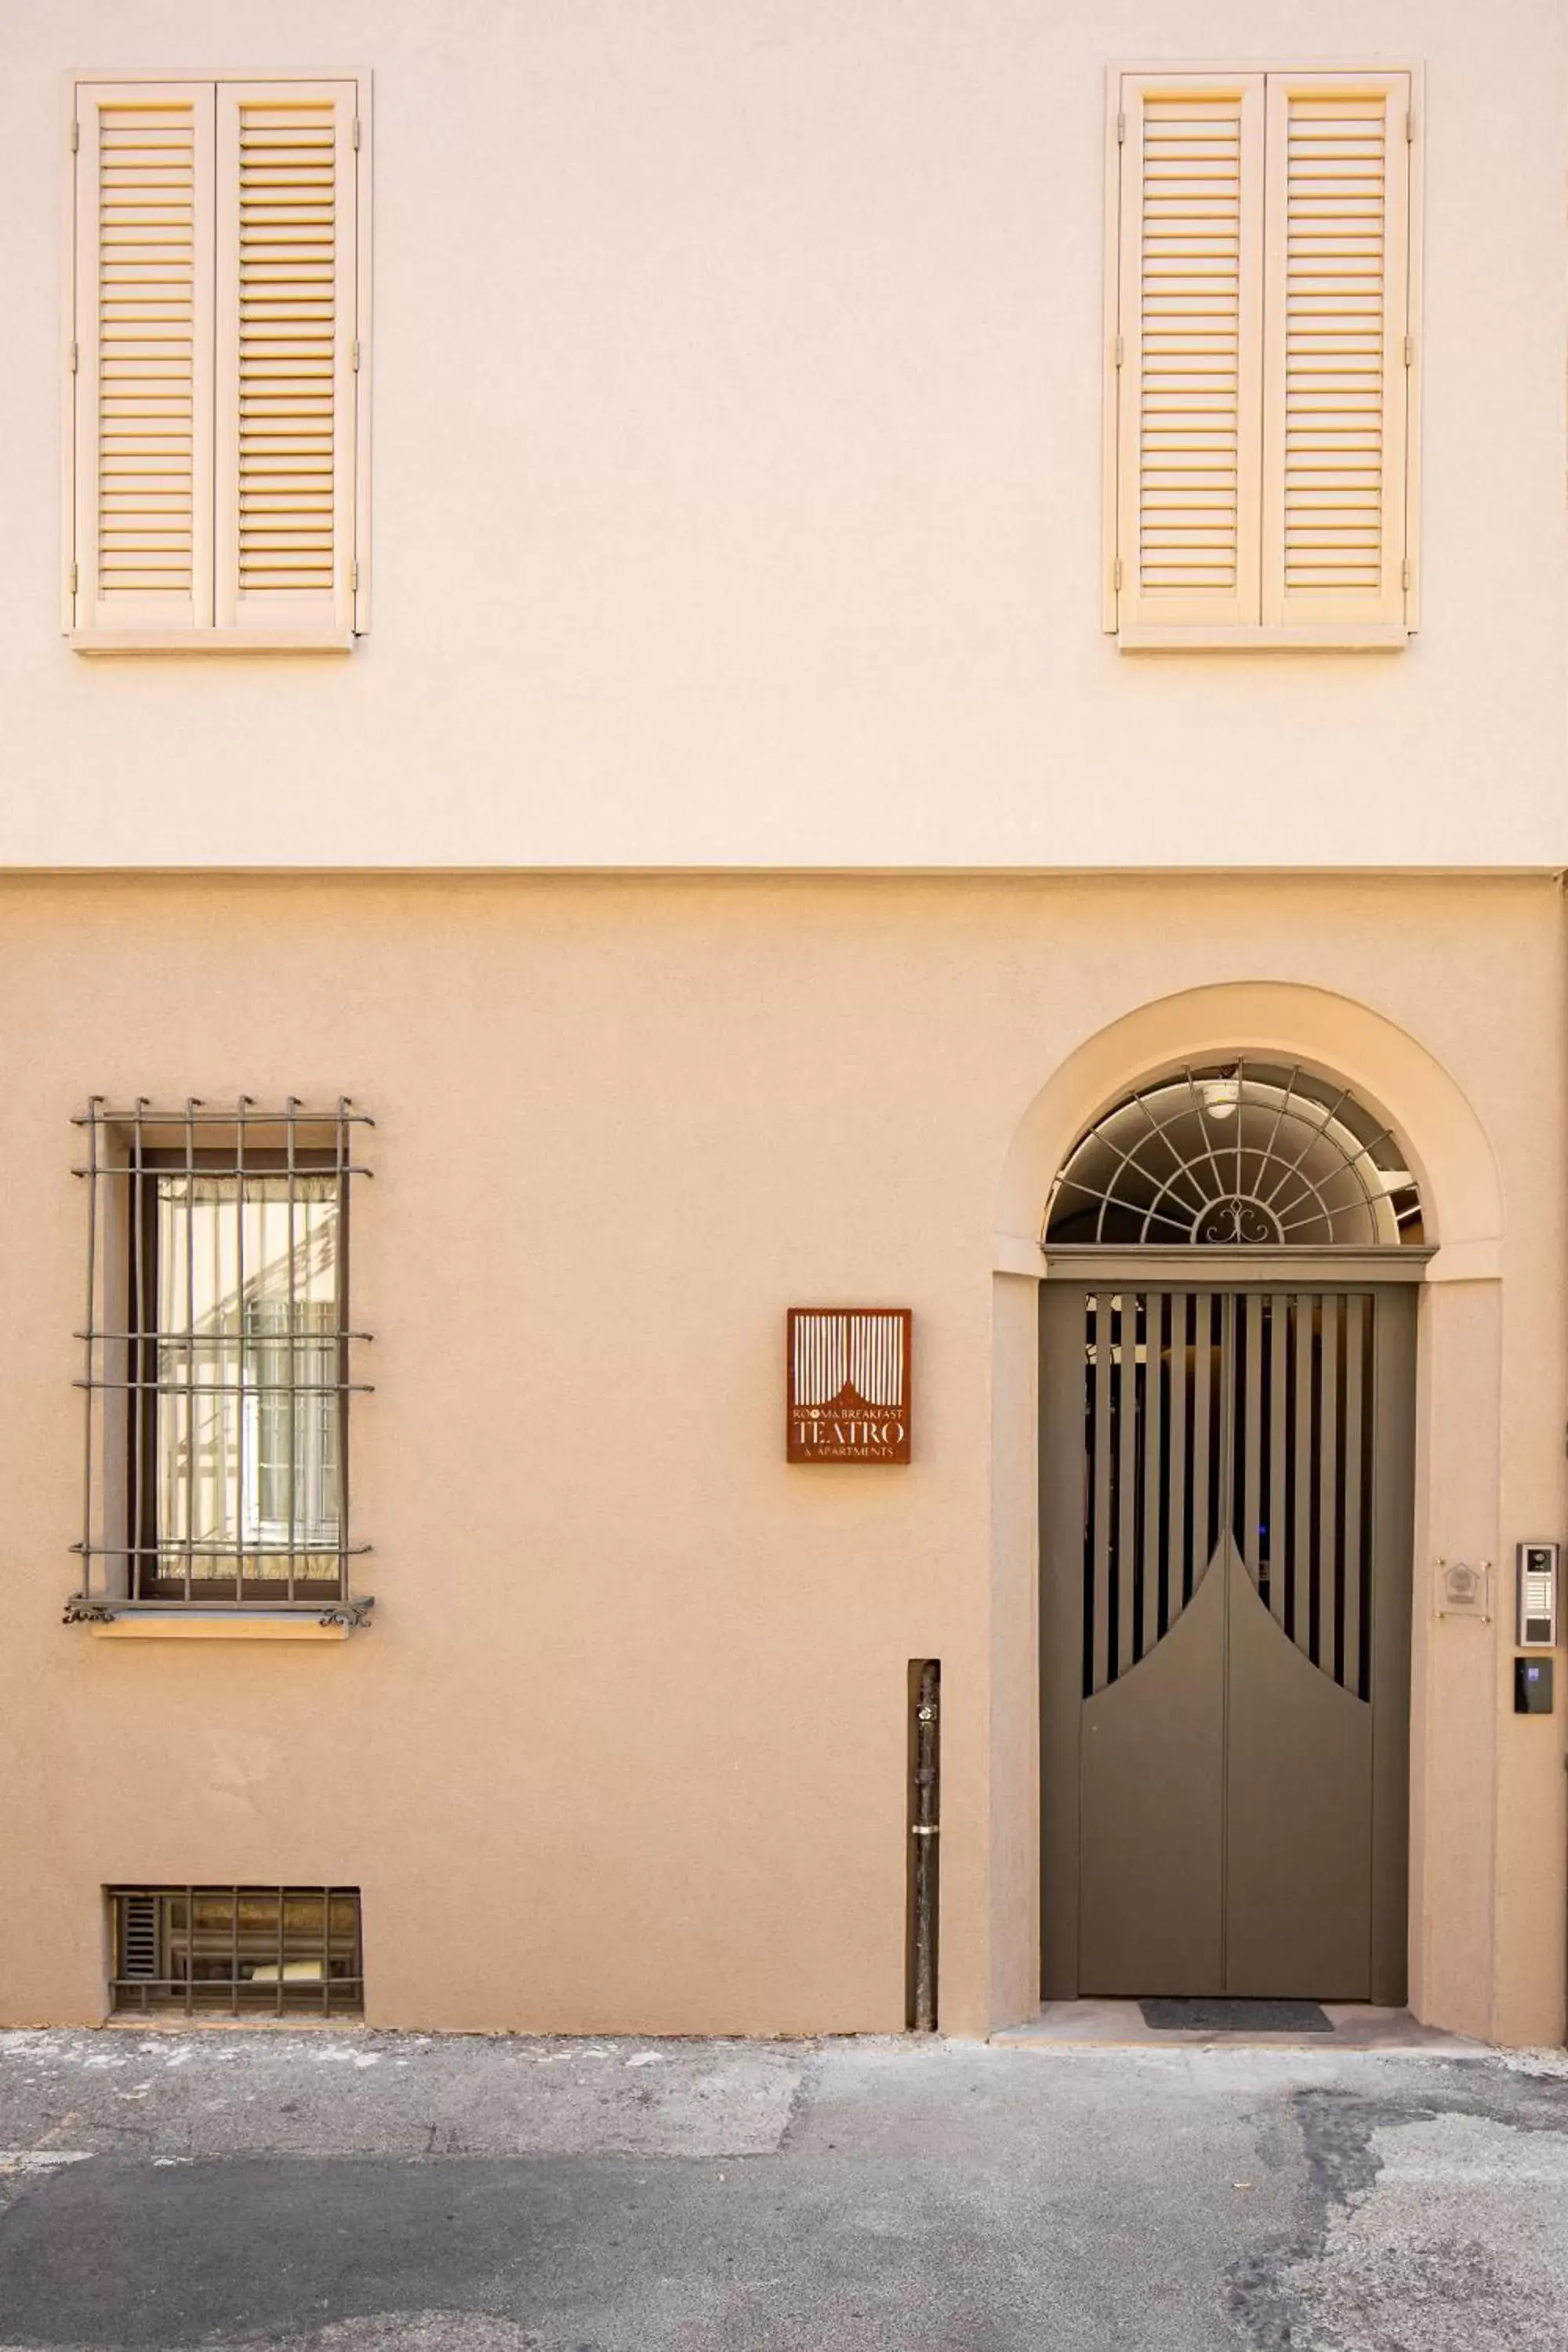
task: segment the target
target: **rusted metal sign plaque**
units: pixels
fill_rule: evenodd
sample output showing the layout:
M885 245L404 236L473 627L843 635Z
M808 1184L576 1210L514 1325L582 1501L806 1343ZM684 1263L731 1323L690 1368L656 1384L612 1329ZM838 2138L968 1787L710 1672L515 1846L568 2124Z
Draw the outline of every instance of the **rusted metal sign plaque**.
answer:
M907 1465L910 1459L911 1310L905 1308L790 1308L786 1331L787 1459L790 1463L879 1463Z

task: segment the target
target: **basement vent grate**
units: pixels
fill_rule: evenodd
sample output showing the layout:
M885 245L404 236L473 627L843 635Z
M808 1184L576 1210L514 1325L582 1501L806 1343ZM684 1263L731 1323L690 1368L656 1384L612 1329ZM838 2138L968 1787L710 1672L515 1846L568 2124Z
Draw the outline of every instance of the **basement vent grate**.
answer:
M359 1891L353 1887L295 1885L274 1887L237 1885L111 1887L114 1945L113 2006L120 2012L174 2011L194 2015L355 2015L363 2010L363 1969Z

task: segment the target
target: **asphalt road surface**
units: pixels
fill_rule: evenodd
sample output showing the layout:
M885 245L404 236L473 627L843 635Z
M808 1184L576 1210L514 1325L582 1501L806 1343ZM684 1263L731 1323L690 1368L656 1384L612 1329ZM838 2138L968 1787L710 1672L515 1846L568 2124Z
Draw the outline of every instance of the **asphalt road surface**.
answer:
M658 2043L119 2029L0 2036L0 2352L1562 2352L1568 2340L1568 2063L1559 2054L1510 2059L1231 2050L1053 2053L900 2042Z

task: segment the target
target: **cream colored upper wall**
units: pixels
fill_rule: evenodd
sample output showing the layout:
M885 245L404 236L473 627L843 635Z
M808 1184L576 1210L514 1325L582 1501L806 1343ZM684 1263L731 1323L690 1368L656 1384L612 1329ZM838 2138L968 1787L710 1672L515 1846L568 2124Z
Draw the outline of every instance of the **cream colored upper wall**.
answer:
M0 862L20 865L1556 865L1565 863L1563 182L1568 150L1568 24L1558 0L1000 0L956 10L945 0L273 0L263 16L235 0L56 0L48 6L5 11L0 153L8 293L0 320ZM1100 631L1103 77L1112 58L1425 66L1423 632L1396 655L1123 655ZM374 629L352 657L84 661L59 638L58 464L62 69L368 68L374 72Z

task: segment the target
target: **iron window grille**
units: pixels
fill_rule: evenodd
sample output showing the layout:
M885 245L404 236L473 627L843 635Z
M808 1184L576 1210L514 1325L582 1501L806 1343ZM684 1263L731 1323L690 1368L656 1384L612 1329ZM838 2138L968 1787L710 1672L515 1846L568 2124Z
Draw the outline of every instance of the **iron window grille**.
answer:
M363 2011L363 1982L360 1895L358 1888L336 1886L186 1886L116 1887L110 1889L113 1950L110 2005L117 2013L176 2012L185 2016L343 2015Z
M354 1159L354 1134L374 1123L345 1098L321 1113L291 1097L273 1110L243 1097L233 1110L211 1108L194 1097L179 1112L160 1112L144 1097L121 1113L96 1097L75 1123L86 1135L85 1160L74 1171L88 1187L87 1311L83 1328L84 1461L81 1590L68 1605L67 1618L197 1607L300 1611L355 1622L371 1605L350 1592L350 1561L371 1549L349 1534L349 1399L370 1386L353 1373L353 1349L369 1338L348 1319L350 1185L371 1172Z
M1422 1244L1424 1234L1419 1189L1392 1129L1355 1100L1351 1091L1295 1066L1246 1058L1182 1068L1139 1088L1100 1115L1076 1143L1052 1189L1043 1234L1046 1245L1239 1245L1266 1248L1392 1248Z

